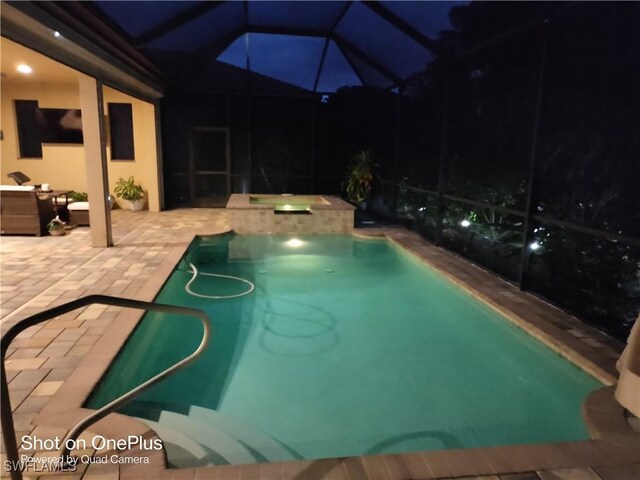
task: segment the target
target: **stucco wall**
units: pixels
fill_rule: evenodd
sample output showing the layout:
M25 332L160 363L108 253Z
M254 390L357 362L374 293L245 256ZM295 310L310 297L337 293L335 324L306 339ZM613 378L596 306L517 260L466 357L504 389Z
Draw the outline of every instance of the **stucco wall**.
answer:
M111 161L110 147L107 145L107 151L109 179L109 189L112 193L119 177L127 178L134 175L136 182L142 185L146 192L149 210L158 212L160 208L158 183L157 158L154 105L140 100L105 86L104 92L105 106L103 106L107 115L107 103L111 102L118 103L131 103L133 115L134 143L135 161Z
M14 184L13 180L6 178L7 173L14 171L21 171L31 178L31 184L49 183L53 189L70 189L80 191L86 191L86 172L84 162L84 150L82 145L43 144L43 155L42 159L32 158L19 158L18 138L14 100L37 100L41 108L56 108L79 109L80 105L78 89L76 85L68 84L38 83L33 82L17 83L7 83L3 82L1 96L1 110L2 116L0 123L3 134L1 145L2 160L1 165L1 183Z
M4 134L1 146L0 183L14 184L12 180L6 178L6 174L13 171L21 171L30 177L35 184L48 183L55 189L67 189L86 192L86 175L84 149L82 145L43 144L43 155L42 159L26 158L19 158L19 152L14 100L37 100L42 108L80 109L79 93L77 85L33 82L3 82L1 94L1 109L0 128ZM113 89L104 87L105 113L109 102L132 103L134 136L135 161L112 161L110 155L110 147L107 146L109 189L112 194L118 177L127 178L132 175L144 188L147 193L149 210L159 211L160 205L158 183L154 106Z

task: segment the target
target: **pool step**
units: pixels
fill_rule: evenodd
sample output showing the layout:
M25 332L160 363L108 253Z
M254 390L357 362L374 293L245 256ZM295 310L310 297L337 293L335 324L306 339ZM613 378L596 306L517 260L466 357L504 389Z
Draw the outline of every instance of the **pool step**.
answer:
M209 458L208 453L203 446L182 432L155 421L141 418L141 420L154 430L163 441L163 445L167 453L167 457L171 465L178 468L184 468L196 466L208 466L214 464Z
M160 416L158 423L183 433L194 440L202 446L209 449L214 455L209 455L221 459L217 463L225 463L235 464L254 463L258 460L252 455L251 451L235 439L214 425L210 425L188 416L169 411L163 411Z
M265 458L266 460L281 461L301 459L302 457L296 454L274 438L262 431L254 427L248 425L241 420L221 413L217 411L197 406L191 406L189 412L189 416L208 425L214 425L227 433Z
M295 460L301 457L267 434L250 426L239 420L216 411L196 406L190 406L188 415L168 410L162 410L157 421L141 418L144 422L156 431L164 443L169 463L176 467L186 467L228 464L244 464L271 461Z

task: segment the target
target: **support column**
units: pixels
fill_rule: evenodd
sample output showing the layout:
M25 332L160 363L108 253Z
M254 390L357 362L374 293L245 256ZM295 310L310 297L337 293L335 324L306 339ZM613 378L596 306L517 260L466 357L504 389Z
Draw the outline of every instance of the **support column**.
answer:
M87 179L87 187L90 207L89 211L90 229L93 247L109 247L113 246L110 209L107 199L109 193L108 184L104 113L103 85L101 81L85 75L79 75L79 89L82 114L85 160Z
M162 138L161 107L159 100L153 103L154 109L155 132L156 142L157 174L158 182L159 209L161 211L165 210L164 174Z

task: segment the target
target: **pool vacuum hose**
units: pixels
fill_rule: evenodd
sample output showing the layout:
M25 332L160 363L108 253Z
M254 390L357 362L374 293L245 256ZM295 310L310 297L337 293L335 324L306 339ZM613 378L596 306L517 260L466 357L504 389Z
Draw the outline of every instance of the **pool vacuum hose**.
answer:
M200 272L199 272L195 265L189 262L189 265L192 270L192 276L185 286L185 291L190 295L201 298L214 299L226 299L235 298L247 295L255 289L255 285L248 280L238 277L228 275ZM249 285L249 289L241 293L230 295L210 295L200 294L192 291L191 288L192 283L197 279L198 275L230 279L242 282Z

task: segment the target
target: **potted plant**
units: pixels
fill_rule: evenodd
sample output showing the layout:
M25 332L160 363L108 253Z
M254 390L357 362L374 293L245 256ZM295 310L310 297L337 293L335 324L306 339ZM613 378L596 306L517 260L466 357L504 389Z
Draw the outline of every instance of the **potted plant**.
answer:
M74 191L69 194L69 196L73 201L78 202L87 202L88 200L88 194L85 192L78 192Z
M362 150L353 156L349 163L346 176L343 183L343 187L345 191L347 200L357 206L362 210L366 210L366 201L368 200L372 186L375 165L369 150Z
M65 235L65 226L61 219L57 216L48 223L47 227L50 235L55 236L61 236Z
M129 179L119 178L117 182L114 190L117 197L122 199L128 203L130 210L137 211L142 210L144 206L144 191L141 185L135 183L134 177L130 175Z

